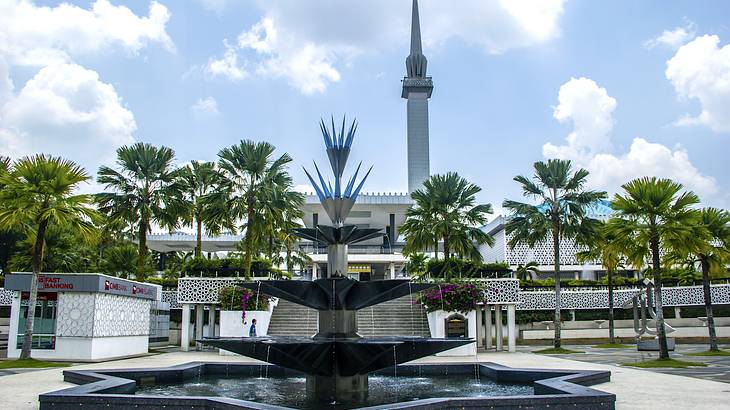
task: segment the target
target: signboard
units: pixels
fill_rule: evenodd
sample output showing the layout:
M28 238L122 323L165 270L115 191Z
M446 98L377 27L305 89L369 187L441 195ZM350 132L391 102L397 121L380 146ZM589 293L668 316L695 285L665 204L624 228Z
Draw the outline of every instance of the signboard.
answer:
M157 300L157 287L137 282L96 274L64 274L44 273L38 275L38 292L94 292ZM5 279L5 289L23 291L30 291L31 274L8 274Z
M450 315L445 321L446 337L467 337L467 319L460 315Z

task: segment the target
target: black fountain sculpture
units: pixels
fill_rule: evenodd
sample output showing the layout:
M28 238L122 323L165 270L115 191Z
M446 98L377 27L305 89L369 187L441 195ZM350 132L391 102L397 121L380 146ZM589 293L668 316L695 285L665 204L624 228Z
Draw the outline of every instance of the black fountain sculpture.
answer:
M242 283L243 287L318 310L318 333L311 337L290 336L237 338L203 338L200 342L232 352L303 372L307 375L307 392L310 399L325 402L364 402L368 393L368 373L400 364L467 344L474 340L461 338L383 337L363 338L357 332L357 310L429 288L432 284L412 283L408 280L379 280L362 282L347 278L347 245L382 236L380 229L364 228L344 224L370 171L355 185L361 163L343 190L341 180L357 127L355 120L346 133L344 117L339 135L333 119L330 131L322 120L320 125L331 167L334 174L334 186L325 182L315 162L319 184L305 171L333 225L295 229L297 236L328 246L328 265L325 277L308 281L276 280Z

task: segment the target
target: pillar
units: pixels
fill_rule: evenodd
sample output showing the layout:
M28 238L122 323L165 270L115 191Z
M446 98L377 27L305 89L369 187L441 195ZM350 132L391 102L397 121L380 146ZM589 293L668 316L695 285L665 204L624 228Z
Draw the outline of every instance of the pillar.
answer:
M477 304L476 315L476 345L477 349L483 347L482 316L483 306Z
M185 352L189 351L190 341L189 337L190 331L190 304L183 304L182 307L181 330L181 350Z
M315 261L312 266L312 280L318 279L318 265Z
M681 307L677 306L675 306L674 309L675 314L675 318L680 319L681 317Z
M576 320L576 310L574 309L570 309L569 312L571 316L571 321L575 322Z
M508 336L508 352L516 352L516 334L515 317L516 309L514 304L507 305L507 314Z
M211 304L210 306L209 304L208 319L208 332L207 337L215 337L216 321L216 305Z
M486 335L485 344L485 349L490 350L492 347L492 311L490 305L486 305L485 314L485 337Z
M203 338L204 311L204 304L195 304L195 339L197 340ZM200 350L202 346L196 342L196 350Z
M395 279L396 275L395 269L395 265L394 263L390 263L389 265L390 275L390 279Z
M503 334L502 317L502 306L496 303L495 308L496 343L496 351L503 351L503 337L502 332Z

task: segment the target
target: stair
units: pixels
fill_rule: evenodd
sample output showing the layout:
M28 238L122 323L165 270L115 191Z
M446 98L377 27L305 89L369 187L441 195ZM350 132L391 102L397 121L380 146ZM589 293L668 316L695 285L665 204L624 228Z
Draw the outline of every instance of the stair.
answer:
M411 296L402 297L360 310L357 315L358 325L358 332L362 337L385 336L415 336L430 337L430 332L425 309L419 303L412 303L415 299L415 294L411 300Z
M409 295L357 311L358 333L363 337L384 336L418 336L429 337L430 335L426 312L420 304L413 304ZM278 336L313 336L317 331L317 311L280 299L273 311L267 335Z
M308 308L279 298L278 304L274 307L271 318L267 334L273 336L306 336L310 337L317 333L318 314L316 310Z

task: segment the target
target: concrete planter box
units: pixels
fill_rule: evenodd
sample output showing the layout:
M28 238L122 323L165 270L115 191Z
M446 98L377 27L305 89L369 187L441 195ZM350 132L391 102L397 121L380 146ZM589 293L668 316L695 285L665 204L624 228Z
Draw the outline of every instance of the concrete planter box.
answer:
M257 336L266 336L272 315L272 309L265 311L246 311L246 323L244 324L242 320L242 311L220 311L220 337L248 337L252 319L257 319ZM237 355L237 354L223 350L219 350L221 355Z
M660 351L659 344L659 339L643 339L638 341L637 346L637 351ZM675 351L675 339L667 337L667 347L669 351Z
M439 310L427 314L430 333L432 338L446 338L446 320L453 315L459 315L466 318L467 337L476 340L477 324L476 315L476 311L470 311L467 315L457 312L450 312ZM476 342L443 352L437 354L437 356L476 356Z

